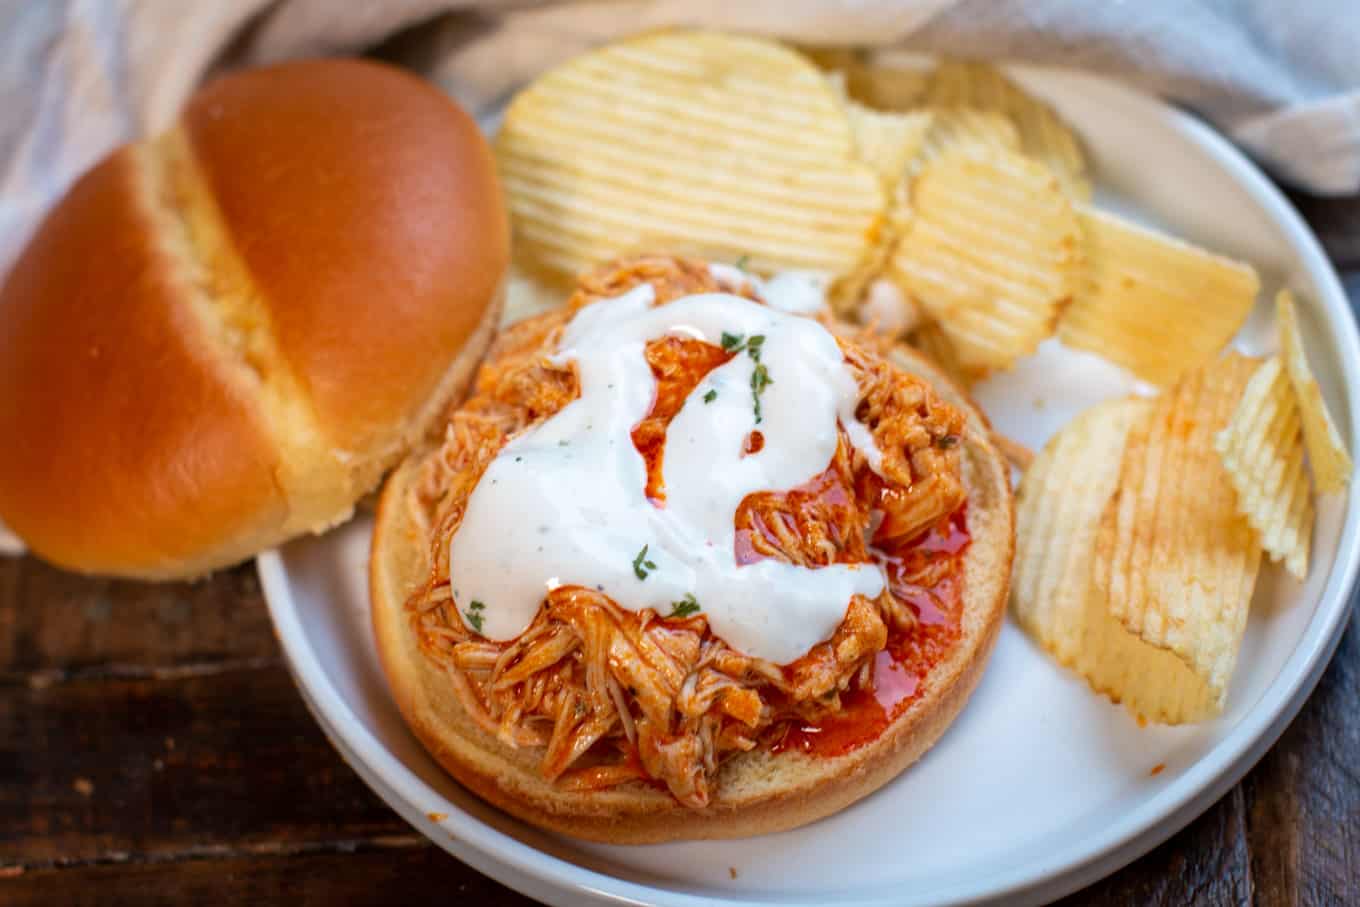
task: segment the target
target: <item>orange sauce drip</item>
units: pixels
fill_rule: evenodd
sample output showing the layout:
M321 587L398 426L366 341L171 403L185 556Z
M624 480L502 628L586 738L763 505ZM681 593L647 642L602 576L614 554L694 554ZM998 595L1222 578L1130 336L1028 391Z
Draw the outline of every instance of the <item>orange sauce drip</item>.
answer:
M709 372L730 360L734 354L706 342L681 337L667 337L647 344L646 355L656 381L655 395L649 412L632 430L631 437L635 447L642 456L647 468L646 495L656 507L664 506L665 494L662 468L666 430L669 424L696 386Z
M947 656L960 637L962 610L962 559L971 539L966 528L966 505L936 525L881 557L892 590L916 612L917 624L907 632L890 634L887 647L875 656L872 686L855 689L843 697L841 711L816 723L791 723L772 751L794 750L827 757L841 755L875 739L918 698L928 673ZM923 565L944 559L950 561L942 579L928 588L908 584L903 577L916 574Z

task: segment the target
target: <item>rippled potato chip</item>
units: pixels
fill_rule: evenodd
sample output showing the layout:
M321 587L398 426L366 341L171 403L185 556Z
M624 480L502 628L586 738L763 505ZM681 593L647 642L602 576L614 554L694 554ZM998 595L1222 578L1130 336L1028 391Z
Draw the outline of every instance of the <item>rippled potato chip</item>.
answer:
M1131 427L1150 412L1153 401L1129 398L1107 402L1082 413L1051 438L1022 477L1017 495L1017 544L1011 596L1011 609L1019 625L1056 660L1080 674L1095 689L1143 719L1165 723L1191 722L1213 712L1212 689L1175 653L1142 641L1111 615L1109 605L1091 581L1091 566L1101 519L1117 487L1124 448Z
M1238 508L1259 535L1262 548L1277 562L1283 561L1290 573L1300 580L1306 578L1314 512L1304 460L1304 449L1300 412L1292 385L1279 357L1272 357L1253 374L1228 425L1216 436L1215 443L1236 493Z
M928 163L913 182L910 214L890 264L892 278L919 302L952 343L964 374L973 379L1009 366L1016 358L1031 352L1051 332L1062 308L1070 300L1078 273L1079 231L1069 200L1042 165L1014 153L994 149L983 155L956 148Z
M1116 492L1102 516L1093 561L1093 584L1114 618L1145 643L1175 653L1209 687L1212 712L1221 711L1243 633L1260 560L1260 546L1247 520L1238 512L1233 485L1214 447L1214 436L1227 425L1260 361L1229 352L1192 372L1154 402L1146 416L1134 422L1127 439Z
M1153 384L1172 385L1185 372L1210 360L1239 330L1254 304L1259 284L1255 271L1248 265L1217 256L1176 239L1133 224L1111 214L1087 207L1077 206L1084 237L1085 265L1073 303L1066 311L1057 331L1064 344L1100 354Z
M516 253L528 268L568 280L595 262L637 250L680 251L725 261L745 254L753 271L803 269L837 278L855 270L881 237L886 193L875 171L855 159L855 141L844 109L824 74L799 54L770 41L710 33L670 32L648 34L582 55L540 77L513 100L494 144L515 232Z
M931 124L923 136L917 154L906 163L907 177L914 177L930 161L954 150L963 150L983 155L995 150L1020 153L1019 135L1013 123L1003 115L995 112L961 107L929 108Z
M881 110L906 111L922 107L930 74L927 70L878 65L868 62L861 56L828 59L822 64L839 73L844 80L848 96L864 104Z
M1074 132L1049 105L1022 89L993 66L976 62L945 61L929 75L924 92L924 102L931 106L971 107L1003 114L1013 122L1019 133L1022 151L1041 162L1053 172L1067 192L1077 200L1090 200L1091 190L1084 153Z
M849 99L845 104L855 141L857 158L875 169L890 190L907 172L908 163L920 157L928 134L932 132L933 115L927 110L904 113L879 111Z
M1296 393L1301 415L1304 437L1315 482L1319 492L1326 493L1342 490L1348 483L1353 466L1345 445L1327 407L1319 386L1308 363L1298 327L1294 301L1288 290L1280 290L1276 302L1276 320L1286 368Z

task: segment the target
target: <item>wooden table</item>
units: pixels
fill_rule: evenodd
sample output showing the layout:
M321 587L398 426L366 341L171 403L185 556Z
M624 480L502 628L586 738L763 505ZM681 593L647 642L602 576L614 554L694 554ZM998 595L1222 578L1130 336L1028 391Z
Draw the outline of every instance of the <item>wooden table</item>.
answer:
M0 904L340 904L442 902L505 904L531 903L428 844L372 794L329 745L299 699L271 630L254 569L246 565L199 584L147 585L75 577L30 559L0 560ZM1348 632L1315 694L1275 748L1212 809L1159 849L1065 903L1076 904L1360 904L1360 628L1353 614ZM1360 197L1336 202L1296 199L1347 276L1352 299L1360 301Z

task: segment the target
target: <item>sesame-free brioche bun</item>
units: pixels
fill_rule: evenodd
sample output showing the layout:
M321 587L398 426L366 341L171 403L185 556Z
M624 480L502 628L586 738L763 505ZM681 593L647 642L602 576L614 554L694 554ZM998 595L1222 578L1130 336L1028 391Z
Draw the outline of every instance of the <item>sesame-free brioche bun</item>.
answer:
M972 538L964 559L962 634L951 653L926 676L922 694L875 740L838 757L813 756L792 749L775 754L761 748L732 757L721 767L713 801L701 811L681 806L669 793L638 782L600 791L576 792L559 789L539 775L540 750L510 748L477 726L460 704L444 671L421 653L404 602L429 573L429 527L419 525L409 498L422 458L414 456L389 477L379 504L370 561L372 618L381 661L399 710L420 741L448 772L477 795L532 825L583 838L614 843L652 843L676 840L742 837L790 829L835 813L892 780L931 746L959 713L980 677L1004 618L1014 545L1012 496L1007 465L990 443L980 416L954 387L936 385L942 397L969 411L969 425L963 437L962 473L968 492L968 528ZM927 377L935 370L908 350L895 358L896 365Z
M508 225L491 155L473 120L434 86L394 68L353 59L289 63L227 75L201 88L168 133L118 148L77 182L43 222L0 288L0 518L39 555L72 570L159 579L201 575L302 533L339 523L464 392L495 329L508 253Z

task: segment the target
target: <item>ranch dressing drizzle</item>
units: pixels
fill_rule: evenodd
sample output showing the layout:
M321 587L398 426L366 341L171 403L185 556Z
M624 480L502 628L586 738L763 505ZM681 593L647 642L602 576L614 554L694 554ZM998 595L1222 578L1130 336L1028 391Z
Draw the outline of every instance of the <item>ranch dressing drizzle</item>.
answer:
M581 396L548 419L511 440L492 461L470 496L462 523L451 541L451 582L458 608L491 640L512 640L534 620L545 594L563 584L599 589L626 610L652 609L664 617L691 595L716 635L743 653L785 665L836 631L853 594L877 596L885 583L878 565L835 565L813 569L765 559L739 567L735 559L735 513L750 492L795 488L826 468L836 448L838 422L876 471L881 458L866 427L853 417L859 390L832 335L818 323L725 293L699 294L653 308L654 291L646 283L621 296L584 306L566 327L554 362L576 364ZM668 426L663 454L664 508L646 498L646 466L629 433L651 408L656 384L644 354L646 342L671 334L720 345L724 334L764 337L759 354L771 380L760 394L761 422L755 422L752 376L758 364L745 348L701 380ZM757 429L765 436L760 452L743 455L747 435Z
M710 275L726 289L736 291L744 284L750 284L765 303L778 310L795 314L812 315L818 314L826 308L825 290L828 281L825 275L808 271L783 271L767 279L763 279L736 266L716 263L709 265Z

